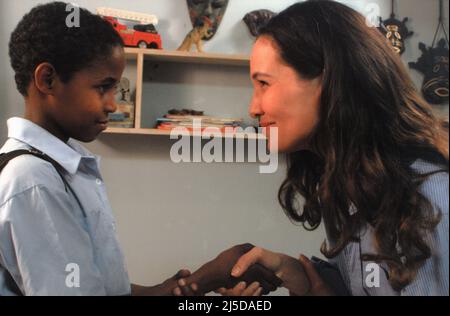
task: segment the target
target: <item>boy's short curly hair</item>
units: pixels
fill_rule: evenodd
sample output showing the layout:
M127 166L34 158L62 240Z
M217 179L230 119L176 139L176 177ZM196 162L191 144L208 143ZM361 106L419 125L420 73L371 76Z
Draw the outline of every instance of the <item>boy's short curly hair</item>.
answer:
M23 95L27 97L28 86L32 80L34 71L40 63L45 62L52 64L60 78L64 82L68 82L74 73L88 66L96 60L110 55L112 50L116 46L124 46L123 40L109 22L85 9L79 8L80 18L80 27L70 27L66 26L66 20L71 11L66 9L68 4L63 2L53 2L51 3L37 6L24 16L11 35L9 46L9 54L12 68L15 72L15 79L18 91Z

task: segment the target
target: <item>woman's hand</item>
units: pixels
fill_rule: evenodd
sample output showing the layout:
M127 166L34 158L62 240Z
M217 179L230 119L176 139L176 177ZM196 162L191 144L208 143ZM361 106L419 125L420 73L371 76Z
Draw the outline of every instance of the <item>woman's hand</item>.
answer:
M310 280L311 286L310 292L306 294L309 296L334 296L335 294L331 288L323 281L312 262L307 258L305 256L301 255L299 260L303 266L309 280ZM300 296L293 292L291 290L290 294L293 296Z
M231 273L232 268L238 259L255 247L250 244L242 244L224 251L211 261L205 264L188 278L178 280L179 289L175 289L176 294L185 293L183 287L194 285L196 293L207 293L223 287L226 288L234 288L239 282L244 281L247 285L257 281L262 288L262 293L265 294L275 290L283 282L273 272L259 264L252 265L243 273L237 278L233 277Z
M257 247L255 247L240 258L234 266L232 270L232 276L237 278L239 277L255 264L259 264L273 272L276 276L282 280L282 286L286 288L291 292L297 295L306 295L310 291L311 285L304 268L300 261L287 255L276 253Z

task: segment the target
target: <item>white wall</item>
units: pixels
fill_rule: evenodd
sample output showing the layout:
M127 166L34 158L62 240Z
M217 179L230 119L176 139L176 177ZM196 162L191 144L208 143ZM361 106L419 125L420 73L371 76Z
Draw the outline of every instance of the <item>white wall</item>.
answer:
M319 255L319 247L324 237L322 230L307 232L291 223L283 213L277 202L277 191L285 173L284 162L275 175L259 175L257 164L175 164L170 161L169 152L172 142L165 137L102 135L99 140L87 146L94 152L103 156L102 169L118 225L120 240L125 252L132 281L143 284L154 284L161 281L181 268L189 268L194 270L226 248L241 242L249 242L295 256L302 252L308 255ZM1 140L6 138L5 122L8 117L23 114L23 101L16 91L7 53L9 35L22 16L36 4L48 1L17 0L0 2L0 91L1 101L0 114ZM144 0L126 1L120 0L98 1L77 0L78 4L93 11L99 5L157 14L161 21L158 27L166 49L174 49L180 44L190 26L185 0ZM250 10L265 8L278 11L297 1L291 0L231 0L221 27L213 40L205 45L205 50L211 52L236 53L249 53L253 41L241 19ZM430 44L437 24L437 0L399 0L398 17L410 16L409 26L416 34L408 41L404 61L415 61L419 55L418 40ZM357 7L369 2L380 3L384 18L389 15L390 1L385 0L371 1L346 1ZM420 85L421 77L413 72L414 80ZM284 290L277 294L287 294Z

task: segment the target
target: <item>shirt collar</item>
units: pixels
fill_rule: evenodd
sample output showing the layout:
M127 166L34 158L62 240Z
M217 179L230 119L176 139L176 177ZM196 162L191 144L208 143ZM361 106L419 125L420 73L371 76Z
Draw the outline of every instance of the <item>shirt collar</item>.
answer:
M8 129L8 137L23 142L40 151L46 154L58 163L71 174L76 174L82 159L94 159L98 164L100 158L91 153L75 141L71 139L66 143L50 133L48 131L29 120L17 117L13 117L7 121Z

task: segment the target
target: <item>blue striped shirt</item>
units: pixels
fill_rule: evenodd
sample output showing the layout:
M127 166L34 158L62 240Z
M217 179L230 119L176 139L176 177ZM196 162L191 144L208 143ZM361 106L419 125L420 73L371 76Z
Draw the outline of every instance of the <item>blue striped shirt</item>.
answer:
M132 293L124 258L115 233L115 225L105 188L98 166L99 158L91 154L73 139L65 143L32 122L19 118L8 119L9 138L0 153L33 147L51 157L63 167L63 176L75 194L65 190L65 185L56 170L50 163L30 155L23 155L12 160L3 170L0 177L0 295L126 295Z
M389 283L386 265L382 263L377 266L375 263L361 260L361 255L375 253L373 228L369 225L361 230L360 241L349 243L338 256L330 260L338 269L346 287L351 295L361 296L365 295L398 296L402 295L409 296L440 296L449 295L449 180L449 173L440 172L431 176L422 184L420 191L430 202L436 214L440 211L442 215L441 221L433 232L424 237L432 252L431 256L419 270L417 275L413 282L399 292L394 290ZM440 169L436 165L419 159L412 164L412 168L421 174L430 172Z

